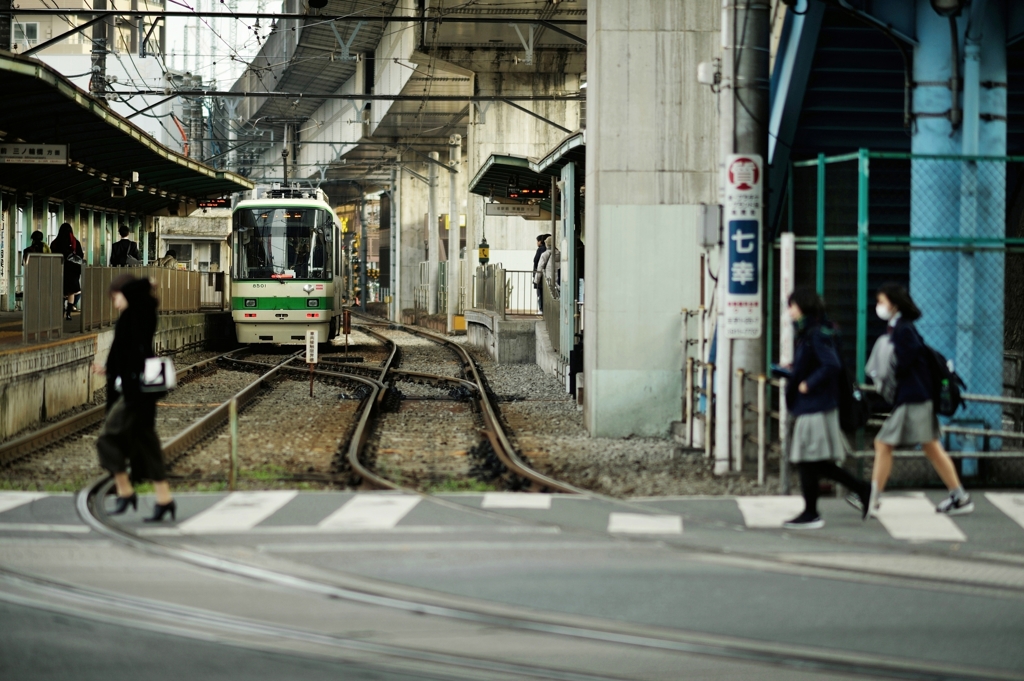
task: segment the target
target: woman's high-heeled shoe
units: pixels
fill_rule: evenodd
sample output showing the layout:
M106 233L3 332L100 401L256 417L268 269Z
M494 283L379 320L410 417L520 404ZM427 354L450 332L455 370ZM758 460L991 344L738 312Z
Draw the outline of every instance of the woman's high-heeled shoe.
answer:
M66 303L65 306L65 312L64 319L69 320L73 319L72 318L71 312L71 308L70 304Z
M169 512L172 520L176 520L176 502L172 500L167 504L156 504L153 515L144 519L145 522L158 522L162 521L165 515Z
M137 511L138 505L138 498L137 493L133 492L131 496L127 497L117 497L115 507L108 515L119 515L125 513L129 505L130 506Z

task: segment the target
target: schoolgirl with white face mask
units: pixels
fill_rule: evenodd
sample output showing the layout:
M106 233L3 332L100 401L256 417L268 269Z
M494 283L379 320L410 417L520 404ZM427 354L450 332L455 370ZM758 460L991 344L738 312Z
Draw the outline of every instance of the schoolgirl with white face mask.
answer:
M966 514L975 510L970 496L964 489L951 459L941 445L939 423L935 414L931 389L933 383L926 354L927 347L913 323L923 315L902 285L889 283L882 286L877 293L876 315L888 323L887 330L895 359L894 374L894 393L891 398L892 410L874 441L875 458L872 476L871 512L878 508L881 494L891 473L894 449L899 446L921 446L924 453L948 489L950 495L936 506L936 512L952 515Z

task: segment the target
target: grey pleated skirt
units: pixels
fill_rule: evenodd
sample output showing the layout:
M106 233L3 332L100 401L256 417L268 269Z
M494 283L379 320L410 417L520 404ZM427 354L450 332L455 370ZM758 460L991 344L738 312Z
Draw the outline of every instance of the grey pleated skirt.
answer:
M931 400L919 403L903 404L896 408L886 419L875 439L892 446L909 445L917 445L940 439L941 435L938 421Z
M824 461L830 460L842 462L850 448L840 426L838 408L829 411L790 417L788 425L789 432L787 452L790 461L794 463Z

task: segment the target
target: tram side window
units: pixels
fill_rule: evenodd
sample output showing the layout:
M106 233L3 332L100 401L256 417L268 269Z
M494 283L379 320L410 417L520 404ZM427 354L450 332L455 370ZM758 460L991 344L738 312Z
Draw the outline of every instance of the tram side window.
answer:
M240 209L235 215L235 251L237 255L235 275L239 279L287 279L320 280L331 279L331 236L332 216L327 211L307 208Z

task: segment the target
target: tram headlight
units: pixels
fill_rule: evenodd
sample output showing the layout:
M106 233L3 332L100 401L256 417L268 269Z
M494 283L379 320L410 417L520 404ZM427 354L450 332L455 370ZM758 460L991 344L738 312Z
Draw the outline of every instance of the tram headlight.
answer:
M315 308L319 307L319 299L313 298L306 300L306 304L308 308Z
M244 303L245 307L250 308L256 308L257 306L257 300L255 299L245 299Z

